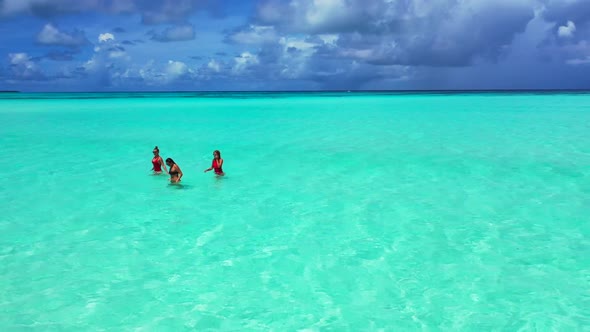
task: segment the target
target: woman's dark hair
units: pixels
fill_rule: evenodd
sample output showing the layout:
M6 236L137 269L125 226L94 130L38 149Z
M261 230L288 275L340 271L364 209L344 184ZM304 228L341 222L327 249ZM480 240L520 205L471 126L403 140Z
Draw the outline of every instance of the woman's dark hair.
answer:
M159 150L158 146L155 146L154 150L159 152Z
M167 158L166 160L166 164L167 163L175 164L174 160L171 158Z
M213 153L213 154L217 154L221 159L221 154L219 150L215 150Z

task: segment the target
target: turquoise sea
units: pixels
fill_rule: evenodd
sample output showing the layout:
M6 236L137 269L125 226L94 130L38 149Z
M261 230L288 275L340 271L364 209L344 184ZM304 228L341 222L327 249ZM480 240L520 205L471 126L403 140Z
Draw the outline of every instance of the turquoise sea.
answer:
M590 324L590 93L216 93L0 94L0 203L0 331L588 331ZM153 146L158 145L164 158L172 157L184 171L183 186L168 185L167 177L150 175ZM221 150L227 177L219 178L202 170L210 166L214 149Z

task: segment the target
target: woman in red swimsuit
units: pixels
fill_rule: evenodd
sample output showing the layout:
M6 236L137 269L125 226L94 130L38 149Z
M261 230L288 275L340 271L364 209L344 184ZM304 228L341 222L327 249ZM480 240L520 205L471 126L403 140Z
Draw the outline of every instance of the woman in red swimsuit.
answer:
M164 171L164 172L168 173L167 169L162 157L160 156L159 155L159 148L156 146L153 151L154 156L152 160L153 167L152 170L153 170L155 174L161 174L162 172L162 167Z
M212 162L212 166L204 171L204 172L208 172L209 171L214 170L215 174L219 176L223 176L225 174L224 173L222 169L223 164L223 160L220 155L220 151L216 149L213 153L214 158Z

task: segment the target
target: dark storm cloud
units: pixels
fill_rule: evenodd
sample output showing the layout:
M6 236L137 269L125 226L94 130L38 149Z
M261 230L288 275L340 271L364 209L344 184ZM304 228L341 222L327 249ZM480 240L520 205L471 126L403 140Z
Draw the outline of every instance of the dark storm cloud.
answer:
M572 33L571 37L578 35L582 35L582 37L590 37L590 2L583 0L576 0L567 2L555 1L549 1L545 9L542 14L546 21L556 24L552 32L553 33L559 36L559 28L562 27L567 28L569 21L575 27L574 29L576 33Z
M365 84L372 81L382 79L386 77L395 78L399 77L401 74L396 67L375 66L370 64L357 63L353 64L345 60L334 61L329 59L315 58L308 63L307 70L298 77L315 82L323 89L356 89L360 88Z
M569 20L573 21L577 24L583 24L590 21L590 3L586 0L560 1L555 1L545 0L546 4L546 8L543 12L543 16L546 20L560 24L566 23Z
M590 4L587 0L557 1L545 0L546 5L545 9L542 13L542 17L548 22L553 24L552 28L548 29L544 39L540 42L538 46L540 57L547 62L555 61L564 62L570 65L585 65L590 64Z
M366 1L358 0L319 2L308 0L293 0L289 2L273 0L260 2L254 24L264 24L284 33L331 34L339 34L338 48L333 51L333 58L347 57L371 64L382 65L467 66L478 57L495 60L511 42L515 35L524 31L528 23L534 16L534 9L528 2L503 0L497 1L431 1L428 6L420 5L423 1ZM230 39L238 33L232 32Z
M236 64L230 71L254 80L305 80L323 88L358 88L368 83L382 80L397 81L405 80L419 67L441 68L454 67L468 67L479 61L495 62L507 53L515 36L525 31L528 23L535 17L533 4L535 0L460 1L435 0L430 2L406 0L388 1L336 0L330 1L296 0L286 1L264 0L259 3L256 14L248 24L226 32L225 42L259 49L252 55L258 60L243 66L241 54L236 57Z

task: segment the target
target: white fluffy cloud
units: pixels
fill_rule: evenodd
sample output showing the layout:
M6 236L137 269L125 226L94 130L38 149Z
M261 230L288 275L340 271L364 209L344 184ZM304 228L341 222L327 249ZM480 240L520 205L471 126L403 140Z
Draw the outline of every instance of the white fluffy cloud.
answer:
M279 38L273 26L267 26L249 25L247 28L237 31L229 36L230 41L242 44L260 44L272 42L276 41Z
M172 80L182 76L186 74L190 71L188 67L184 62L178 61L169 60L164 70L167 79Z
M15 65L23 64L26 63L30 62L30 57L25 53L11 53L9 54L10 64Z
M242 73L250 67L259 63L259 60L257 55L252 54L249 52L243 52L241 55L234 58L234 63L233 72L236 74Z
M115 36L111 33L105 33L99 34L98 39L99 43L94 48L95 54L95 58L101 59L100 63L104 63L108 59L120 59L129 60L129 57L125 49L121 44L116 42Z
M214 72L220 72L221 68L221 64L217 61L213 59L208 62L207 67L208 68Z
M39 67L32 59L27 53L9 53L9 62L13 77L20 80L39 80L44 78L45 76Z
M279 64L280 70L279 74L285 78L293 79L305 75L308 64L311 58L316 52L318 44L310 42L300 38L290 37L281 37L278 44L281 46L281 50L277 55L277 63Z
M73 33L66 33L59 30L58 28L51 24L46 24L37 36L37 40L40 44L49 45L56 45L70 47L77 47L86 44L88 41L82 32L78 31L74 31Z
M576 30L576 26L574 22L570 21L569 20L565 26L560 26L558 29L558 36L562 38L569 38L573 36Z
M181 61L174 60L170 60L166 63L159 63L153 60L151 60L144 65L134 65L123 71L125 74L120 76L128 80L130 78L149 86L163 86L177 82L193 78L195 74L194 70L185 63Z
M99 43L111 41L113 41L115 40L115 36L111 33L106 32L108 33L103 33L98 36L98 39Z

